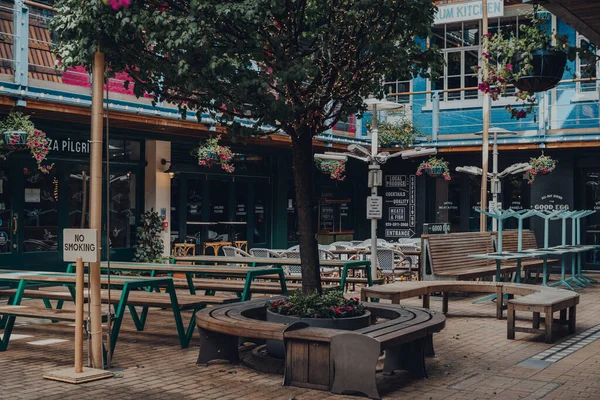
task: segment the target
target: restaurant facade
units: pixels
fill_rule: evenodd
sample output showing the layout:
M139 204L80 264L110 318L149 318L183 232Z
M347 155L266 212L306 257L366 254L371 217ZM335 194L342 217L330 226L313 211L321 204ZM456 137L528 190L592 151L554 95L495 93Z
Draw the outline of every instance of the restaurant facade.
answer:
M176 109L163 104L153 107L147 98L138 99L123 87L123 77L116 76L109 81L108 115L105 122L103 213L103 257L109 247L111 259L132 259L136 230L143 212L152 209L165 219L163 237L168 251L177 243L197 244L196 252L202 252L202 242L230 240L245 242L247 247L287 248L297 244L297 222L289 138L284 135L254 138L245 143L231 143L222 127L208 118L181 120ZM84 69L56 70L51 50L52 38L46 26L53 12L48 8L0 1L0 29L11 35L0 36L0 112L5 114L16 108L30 115L38 128L46 132L51 141L50 161L55 164L49 174L40 174L29 154L16 151L0 162L0 265L4 267L53 269L63 266L60 252L63 228L88 226L89 150L91 92L88 73ZM600 209L600 117L597 81L576 82L565 75L565 82L545 94L533 118L517 122L509 118L502 102L492 108L492 125L512 133L499 136L499 170L543 153L560 161L554 173L537 178L532 185L524 174L504 177L499 201L505 209ZM432 39L443 51L447 63L437 81L390 79L386 83L390 99L404 106L394 113L380 113L379 119L411 119L422 133L416 147L436 147L453 171L456 166L481 166L481 94L468 88L477 87L477 77L470 70L479 60L481 23L473 8L459 11L457 3L441 4ZM379 224L379 236L391 240L420 236L425 223L448 222L452 232L479 230L480 177L453 172L451 181L415 174L421 159L394 159L383 165L383 183L384 217ZM317 201L314 208L321 243L369 237L369 222L366 218L367 166L353 159L346 164L346 179L338 182L315 170ZM370 114L361 119L354 115L314 141L315 152L344 151L349 143L371 145L366 127ZM234 173L199 166L191 151L201 140L218 135L235 152ZM490 30L515 31L530 6L492 0ZM600 215L595 214L583 221L582 236L589 244L600 240ZM555 17L551 17L552 28L570 35L574 42L586 39ZM524 223L541 236L541 220L533 218ZM551 239L555 244L561 237L558 221L551 224ZM14 30L14 21L26 20L26 29ZM587 261L591 265L600 263L594 253ZM578 61L571 66L576 70L582 67Z

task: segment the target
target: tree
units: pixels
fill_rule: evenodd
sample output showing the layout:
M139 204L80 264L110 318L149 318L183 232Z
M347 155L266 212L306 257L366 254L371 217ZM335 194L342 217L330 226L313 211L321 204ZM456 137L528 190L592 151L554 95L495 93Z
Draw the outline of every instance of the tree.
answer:
M56 52L64 66L91 65L93 53L99 49L105 53L110 71L129 73L137 96L152 92L155 100L177 104L181 111L210 112L221 120L233 137L283 132L291 137L293 170L299 221L299 236L304 292L321 291L319 267L314 219L313 160L312 138L330 128L345 116L364 110L363 98L369 95L384 96L382 84L384 76L412 76L426 72L443 62L436 48L427 48L421 39L430 36L435 8L431 0L134 0L128 8L115 11L98 1L58 0L54 6L59 10L52 23L57 40ZM253 127L242 126L240 119L253 122Z

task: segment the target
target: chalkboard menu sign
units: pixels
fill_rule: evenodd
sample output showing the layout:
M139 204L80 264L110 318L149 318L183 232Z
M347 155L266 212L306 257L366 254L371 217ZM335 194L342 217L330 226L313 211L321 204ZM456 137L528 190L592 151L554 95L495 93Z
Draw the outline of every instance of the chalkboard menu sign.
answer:
M416 175L385 175L384 182L383 193L384 211L383 209L384 239L391 240L402 238L413 238L416 234Z
M351 210L350 209L351 203L350 199L333 199L319 198L318 217L319 224L318 229L321 234L334 233L339 233L351 230L350 219Z

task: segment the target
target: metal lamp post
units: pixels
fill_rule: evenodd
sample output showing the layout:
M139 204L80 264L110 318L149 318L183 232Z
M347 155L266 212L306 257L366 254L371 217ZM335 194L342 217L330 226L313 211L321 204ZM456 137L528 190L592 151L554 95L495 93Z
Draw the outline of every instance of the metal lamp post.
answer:
M370 97L363 102L367 105L367 110L372 112L371 149L371 158L369 168L369 175L368 182L371 189L371 199L377 199L382 209L383 203L382 199L378 195L378 188L382 183L382 176L379 162L377 161L378 149L378 123L377 112L397 109L403 106L401 104L384 100L380 100ZM379 218L371 217L371 262L372 276L376 278L377 268L377 223Z
M498 197L501 192L501 187L499 179L498 166L498 143L497 141L498 135L516 135L516 133L502 128L494 127L488 128L488 133L493 133L493 143L492 172L490 182L490 187L492 194L492 204L494 208L498 208ZM492 223L492 230L495 231L497 230L497 221L495 218ZM476 135L484 135L484 132L477 132ZM481 209L485 211L484 205L480 205Z
M373 118L371 134L371 149L370 151L363 147L355 144L349 145L347 153L335 153L315 154L316 158L340 160L343 157L350 157L369 163L369 168L368 185L371 190L371 195L367 200L367 214L369 219L371 219L371 266L372 276L375 277L377 272L377 225L378 221L382 216L383 200L378 194L378 188L382 183L382 175L380 165L386 162L388 159L400 156L404 159L432 155L438 153L436 148L424 148L408 150L391 154L387 152L378 153L378 127L377 112L397 109L401 107L401 104L373 98L367 98L364 102L367 106L367 110L373 112ZM369 203L374 209L370 211Z

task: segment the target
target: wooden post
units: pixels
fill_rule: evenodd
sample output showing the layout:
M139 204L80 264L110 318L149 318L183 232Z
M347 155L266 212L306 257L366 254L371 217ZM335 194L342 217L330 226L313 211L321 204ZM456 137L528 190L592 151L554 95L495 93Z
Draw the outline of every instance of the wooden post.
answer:
M490 98L489 93L484 93L483 100L483 119L482 148L482 176L481 180L480 209L484 212L487 208L487 177L489 160L489 116ZM488 16L488 0L482 0L482 35L484 42L483 52L487 52ZM480 231L485 233L487 226L487 218L485 214L481 213L480 216ZM488 73L487 63L484 63L483 75L484 79L487 79Z
M78 257L76 261L76 299L75 336L75 373L83 373L83 326L84 320L83 316L84 308L84 265L81 257Z
M102 214L102 174L103 110L103 90L105 61L103 52L98 51L94 54L93 75L92 101L91 141L90 164L90 228L102 232L101 220ZM104 369L102 346L101 294L100 250L101 238L98 234L97 251L97 262L90 263L89 276L89 284L91 308L91 344L92 366L96 369Z

